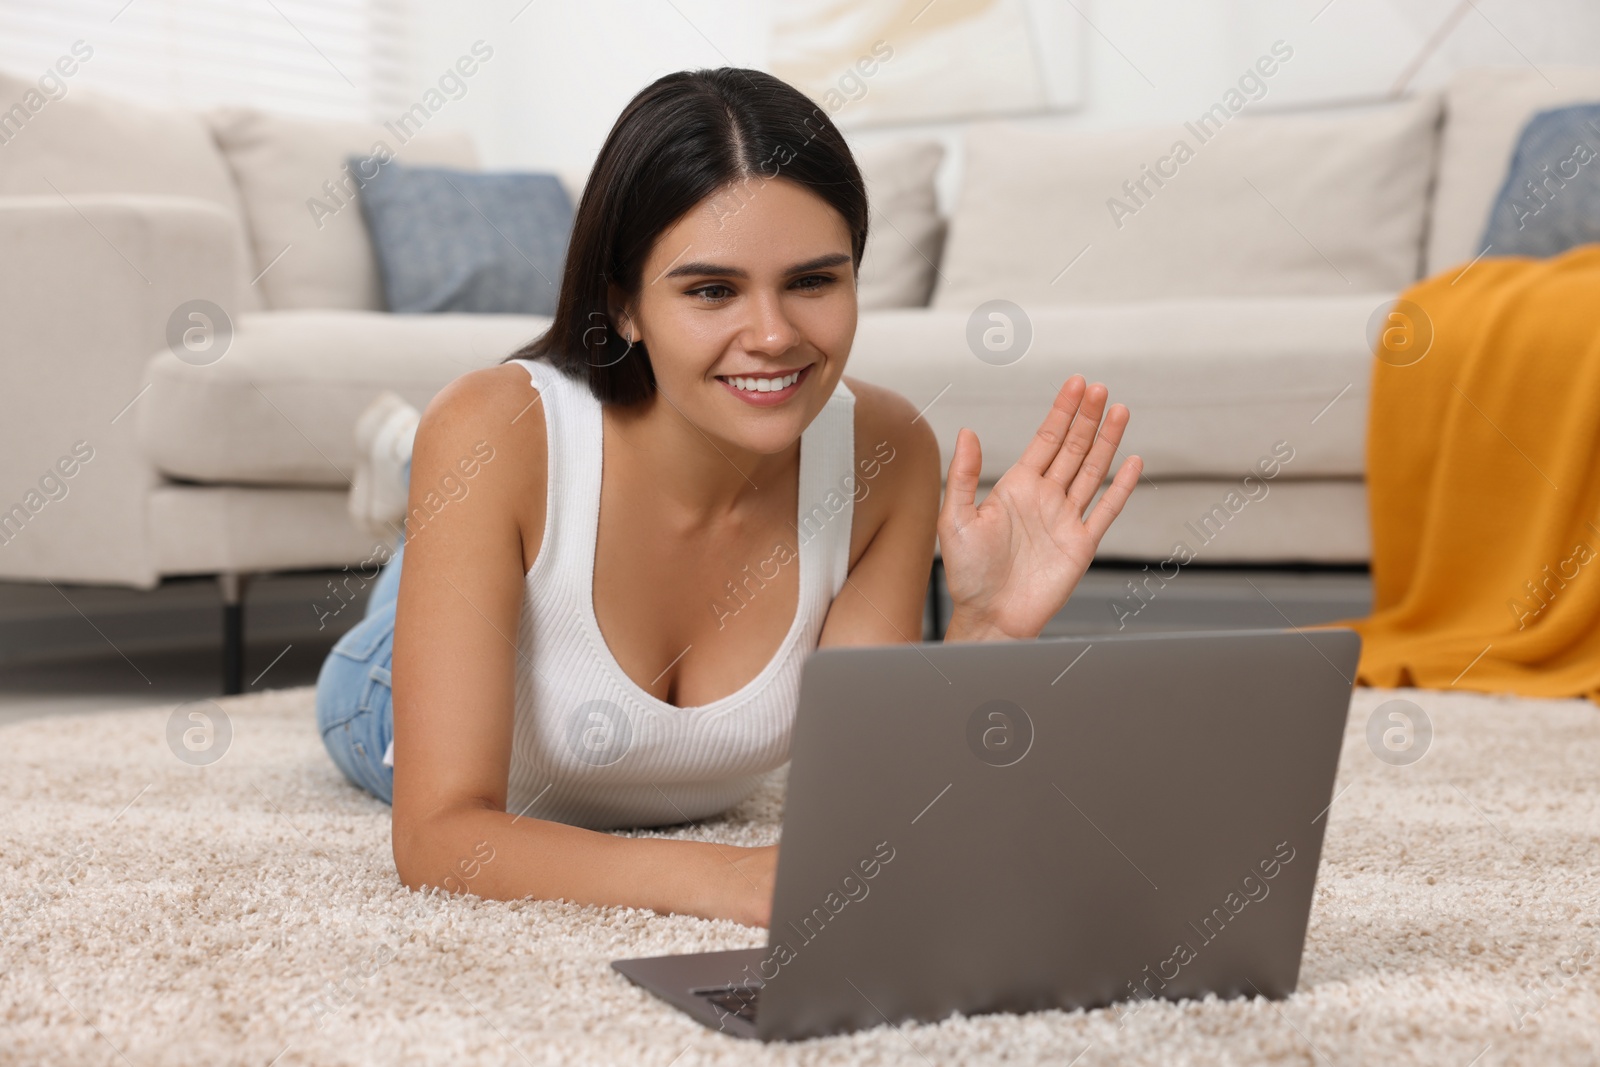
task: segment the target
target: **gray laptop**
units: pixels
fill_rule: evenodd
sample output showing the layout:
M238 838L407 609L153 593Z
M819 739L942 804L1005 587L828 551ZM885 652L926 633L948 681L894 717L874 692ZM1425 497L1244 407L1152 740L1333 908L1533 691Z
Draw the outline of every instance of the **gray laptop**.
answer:
M1126 999L1289 995L1295 988L1360 645L1354 630L1336 628L1121 635L1020 642L929 644L818 650L804 667L767 945L763 948L615 961L620 973L714 1029L763 1040L802 1038L947 1015L1097 1007Z

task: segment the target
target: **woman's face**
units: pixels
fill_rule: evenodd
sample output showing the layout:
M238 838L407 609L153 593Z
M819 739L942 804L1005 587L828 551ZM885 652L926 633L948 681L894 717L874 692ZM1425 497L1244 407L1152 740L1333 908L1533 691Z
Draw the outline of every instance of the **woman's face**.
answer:
M647 347L658 386L665 399L705 434L756 453L771 454L790 448L828 400L844 369L858 319L849 229L837 211L806 188L782 178L743 183L706 199L658 237L645 264L632 330Z

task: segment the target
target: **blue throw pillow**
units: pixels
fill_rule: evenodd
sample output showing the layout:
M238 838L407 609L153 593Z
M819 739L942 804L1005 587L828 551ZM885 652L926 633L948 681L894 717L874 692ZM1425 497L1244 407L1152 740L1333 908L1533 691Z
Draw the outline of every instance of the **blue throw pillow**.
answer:
M466 171L444 167L404 165L391 160L377 167L375 176L362 179L359 198L377 259L388 309L394 312L450 312L554 314L573 217L573 205L559 179L553 174ZM349 161L353 173L365 175L368 161L354 158Z
M1522 132L1501 191L1491 209L1481 248L1487 247L1492 255L1551 258L1577 245L1600 241L1600 104L1583 104L1542 111L1530 118Z

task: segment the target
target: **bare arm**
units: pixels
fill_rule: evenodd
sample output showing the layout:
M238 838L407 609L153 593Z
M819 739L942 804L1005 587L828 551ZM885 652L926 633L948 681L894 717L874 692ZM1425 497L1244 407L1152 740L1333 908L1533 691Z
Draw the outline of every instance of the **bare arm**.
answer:
M537 898L648 908L765 925L770 901L754 887L771 885L772 852L688 841L624 838L505 811L512 739L516 644L525 578L544 532L546 443L542 408L523 368L505 365L465 375L441 392L425 411L415 439L406 544L397 610L393 665L395 768L393 807L393 852L398 876L410 889L438 886L491 899Z
M908 401L891 391L851 379L847 383L856 396L856 500L852 522L851 570L844 586L832 603L819 642L819 646L909 643L921 641L925 599L934 552L934 529L939 507L939 449L932 430Z

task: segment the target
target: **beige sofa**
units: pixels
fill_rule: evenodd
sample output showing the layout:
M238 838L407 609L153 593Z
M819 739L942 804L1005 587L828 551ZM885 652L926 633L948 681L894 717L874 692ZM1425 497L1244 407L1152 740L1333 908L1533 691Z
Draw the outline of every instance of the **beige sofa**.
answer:
M989 480L1014 458L1061 381L1074 371L1102 381L1135 412L1125 449L1145 456L1145 481L1102 546L1103 557L1152 561L1361 563L1368 555L1363 446L1370 353L1367 324L1413 279L1470 261L1521 123L1536 108L1600 96L1600 72L1547 70L1559 91L1529 70L1491 69L1462 73L1448 89L1391 105L1298 114L1208 113L1209 122L1141 130L1050 132L1002 121L968 129L958 195L947 220L937 215L933 181L943 150L933 141L881 144L860 153L876 212L850 372L897 389L922 408L947 452L960 425L979 431ZM546 326L539 317L387 314L354 191L340 185L343 159L386 141L398 160L476 166L474 147L459 133L309 122L235 110L198 114L142 109L79 89L32 108L27 80L0 74L0 128L0 520L0 577L151 586L165 576L337 567L371 557L374 547L345 517L354 417L379 389L393 388L419 405L456 374L495 362ZM1025 355L984 345L1008 332L1032 334ZM188 317L197 300L222 309L224 322ZM987 315L991 299L1019 306L1007 319Z

